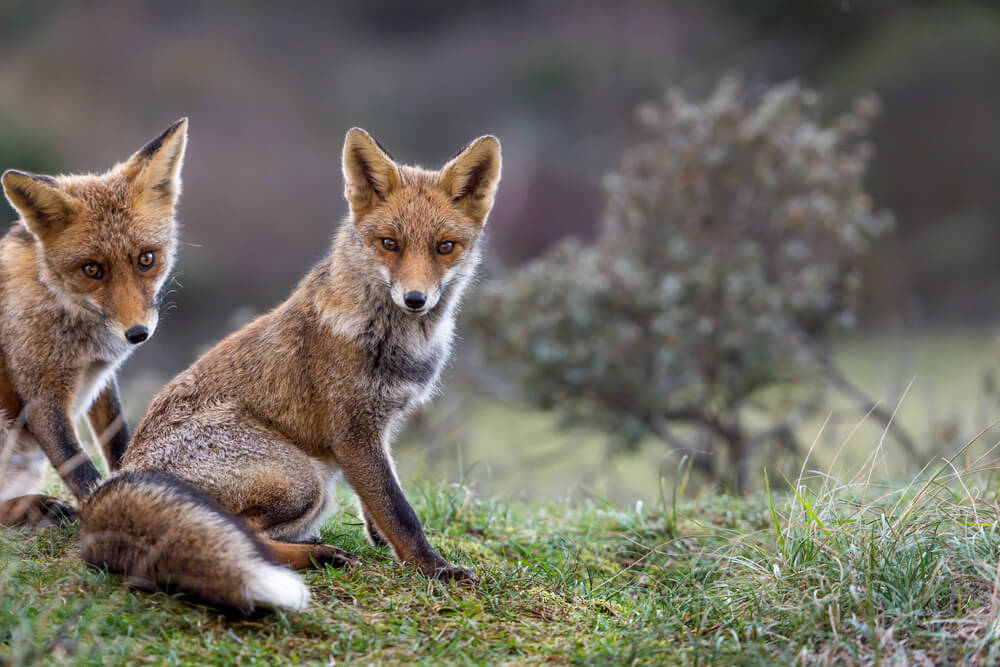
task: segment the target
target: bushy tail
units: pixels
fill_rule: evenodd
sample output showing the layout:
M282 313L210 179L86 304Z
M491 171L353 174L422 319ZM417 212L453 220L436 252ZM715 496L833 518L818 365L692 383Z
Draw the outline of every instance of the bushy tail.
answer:
M126 575L135 583L144 587L176 589L217 607L233 609L248 615L259 604L296 610L305 609L309 600L308 589L298 575L278 563L268 549L240 519L229 514L212 498L195 487L166 473L125 472L111 478L81 504L81 550L84 560L93 565Z

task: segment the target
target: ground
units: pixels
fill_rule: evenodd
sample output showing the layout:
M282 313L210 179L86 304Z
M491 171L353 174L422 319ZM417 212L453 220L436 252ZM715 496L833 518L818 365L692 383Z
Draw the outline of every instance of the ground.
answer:
M683 477L665 480L661 503L623 508L600 502L522 504L478 497L462 486L418 484L410 494L434 541L451 560L475 568L480 581L472 588L436 582L394 562L388 551L368 546L350 503L324 527L323 539L359 553L364 563L353 571L323 570L306 575L315 599L307 612L267 614L239 621L169 596L129 590L118 577L87 569L79 560L75 527L51 529L35 534L8 530L0 536L0 663L130 664L135 663L219 664L334 663L513 664L536 663L629 664L956 663L995 664L998 658L997 560L1000 549L996 485L982 461L961 471L943 462L914 483L882 487L867 479L863 468L850 480L807 478L793 482L771 479L772 490L744 498L704 493L683 503Z

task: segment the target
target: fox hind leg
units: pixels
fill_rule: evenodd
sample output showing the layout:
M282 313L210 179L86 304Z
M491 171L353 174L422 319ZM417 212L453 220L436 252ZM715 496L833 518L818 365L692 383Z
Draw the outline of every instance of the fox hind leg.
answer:
M239 426L214 429L211 434L214 448L181 447L155 453L155 458L131 445L126 458L125 469L155 469L183 478L215 499L231 514L239 516L248 526L271 546L279 560L300 568L310 567L313 560L338 566L355 564L357 560L353 555L330 545L303 542L319 539L319 528L336 507L330 483L333 474L299 449L263 428L257 429L246 423ZM205 437L195 426L160 437L159 442L170 440L184 444L201 440Z
M262 540L279 561L295 569L311 569L328 564L338 568L347 568L357 566L360 562L356 556L342 549L331 545L320 543L294 543L262 538Z
M269 488L268 495L272 502L264 506L257 505L245 508L241 514L248 523L259 531L264 542L279 561L297 569L308 569L329 564L335 567L352 567L360 563L357 557L343 549L320 542L319 529L330 508L331 500L321 491L322 486L318 483L312 488L301 480L295 484L291 478L283 478L272 471L268 473L266 486L258 480L258 488Z
M254 528L273 540L290 543L319 541L319 531L323 521L329 513L330 502L318 477L311 468L290 466L288 460L282 468L280 462L267 460L250 462L233 476L247 485L246 499L239 508L232 508Z
M324 520L335 507L330 484L324 485L319 476L309 467L288 467L286 458L286 467L280 470L275 466L257 467L254 485L258 491L267 489L268 503L245 508L241 514L247 521L261 532L263 541L279 561L297 569L311 569L329 564L336 568L357 566L360 561L356 556L340 548L320 542L319 530Z
M190 460L191 451L178 450L171 458L166 471L184 477L213 496L230 512L239 516L272 547L281 560L298 568L310 568L312 560L338 566L355 564L358 560L347 552L332 546L319 543L320 527L336 508L333 486L334 474L293 445L277 438L272 433L243 426L238 428L216 429L212 435L220 453L212 462L205 459L203 450L198 450L199 460ZM196 439L198 434L181 433L178 441ZM201 479L189 476L192 470L210 472ZM129 455L139 459L143 452L133 451Z

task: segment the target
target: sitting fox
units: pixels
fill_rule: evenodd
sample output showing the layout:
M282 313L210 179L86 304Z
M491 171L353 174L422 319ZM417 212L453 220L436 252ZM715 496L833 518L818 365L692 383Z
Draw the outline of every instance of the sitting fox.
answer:
M391 437L409 410L427 400L450 353L458 303L479 261L482 233L502 171L499 141L490 135L472 142L438 172L397 164L367 132L353 128L346 136L342 165L350 214L337 232L331 254L311 270L285 302L216 345L154 397L126 452L120 473L101 486L82 506L81 550L87 561L153 585L171 585L212 604L249 613L257 603L300 609L310 597L300 578L277 563L303 568L313 563L355 564L355 556L318 541L320 527L334 509L333 483L341 472L357 494L368 536L374 544L389 544L398 558L437 578L472 579L472 572L450 564L429 545L418 518L401 490L390 453Z
M180 172L185 149L187 121L183 118L123 163L100 175L48 177L10 169L1 176L4 193L22 217L0 242L0 524L44 526L75 515L71 506L36 493L48 458L78 500L85 498L102 479L93 463L80 446L73 423L84 414L111 470L117 470L129 439L114 374L135 347L147 339L156 327L159 296L171 269L177 245L176 204L181 189Z

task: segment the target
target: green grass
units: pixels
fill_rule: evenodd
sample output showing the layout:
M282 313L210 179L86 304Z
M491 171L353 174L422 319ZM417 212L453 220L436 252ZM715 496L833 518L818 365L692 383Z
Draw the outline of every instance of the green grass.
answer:
M76 529L0 533L0 662L74 664L423 663L747 664L972 662L995 664L1000 657L997 559L1000 554L997 485L990 465L971 459L937 463L913 484L881 485L869 480L865 468L843 482L817 475L792 482L770 476L770 490L743 499L708 493L674 503L671 482L665 482L663 505L623 508L597 502L525 504L479 497L462 486L421 484L410 494L433 540L450 559L476 569L480 582L472 588L437 583L395 563L387 551L366 545L358 519L346 509L326 525L324 539L358 553L365 562L353 571L326 570L307 574L315 599L308 612L234 620L168 596L129 591L117 577L84 568L76 552Z

